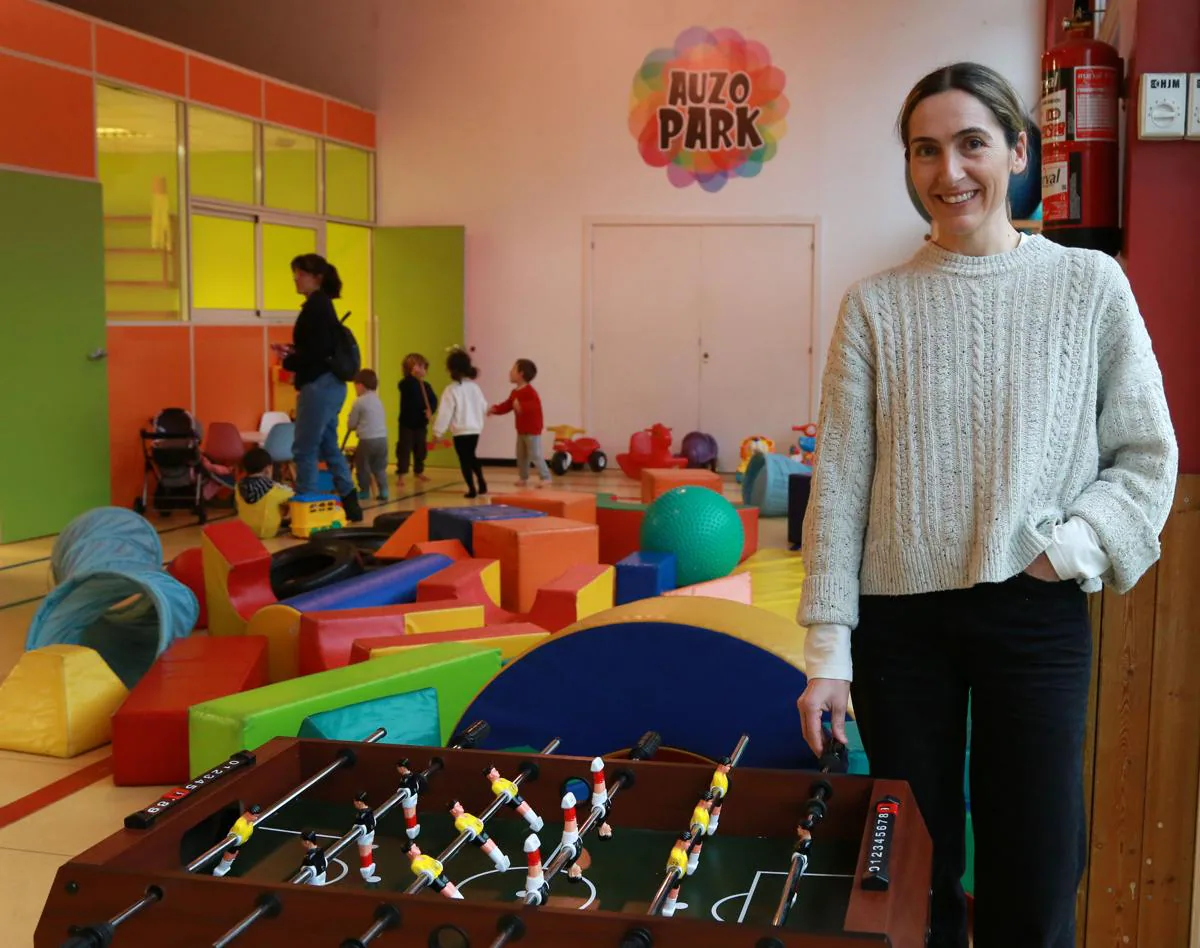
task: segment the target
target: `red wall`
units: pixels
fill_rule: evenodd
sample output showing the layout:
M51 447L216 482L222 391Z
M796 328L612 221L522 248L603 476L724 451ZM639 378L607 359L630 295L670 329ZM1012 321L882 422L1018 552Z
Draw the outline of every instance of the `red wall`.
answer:
M1195 0L1142 0L1138 3L1135 46L1130 64L1130 98L1126 162L1124 236L1128 275L1149 329L1162 370L1180 449L1180 472L1187 474L1200 473L1200 186L1200 141L1140 141L1137 137L1137 92L1142 72L1200 72L1200 3Z

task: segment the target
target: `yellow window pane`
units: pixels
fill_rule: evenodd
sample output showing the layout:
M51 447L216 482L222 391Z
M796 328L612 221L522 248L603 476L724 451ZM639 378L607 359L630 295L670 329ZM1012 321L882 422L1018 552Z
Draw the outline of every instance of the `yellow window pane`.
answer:
M315 214L317 210L317 143L314 138L282 129L265 127L263 137L264 159L264 202L267 206L280 209Z
M337 269L343 281L342 298L334 302L339 316L350 314L346 324L353 332L360 348L363 368L375 368L381 379L381 394L392 391L399 380L399 367L374 365L369 327L369 313L371 258L371 238L369 228L328 222L326 226L326 257ZM352 387L341 414L339 438L344 438L346 433L345 423L355 397Z
M370 205L371 154L363 150L327 142L325 148L326 215L361 220L370 220L372 216Z
M315 229L263 223L262 228L264 310L298 310L303 300L296 290L290 262L298 255L316 252L317 236Z
M103 196L106 308L109 319L182 319L179 273L179 203L177 110L175 103L167 98L96 84L97 147Z
M247 204L255 204L254 124L250 121L195 107L188 107L188 153L190 190L194 197L204 197Z
M253 311L256 307L254 225L252 221L231 219L195 214L191 220L192 282L194 307L198 309L228 309Z

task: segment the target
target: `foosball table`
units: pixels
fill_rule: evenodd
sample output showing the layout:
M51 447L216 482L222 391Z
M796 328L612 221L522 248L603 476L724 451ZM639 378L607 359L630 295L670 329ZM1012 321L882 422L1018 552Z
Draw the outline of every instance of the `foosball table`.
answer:
M478 750L487 726L481 721L453 738L446 749L381 744L382 728L360 743L278 738L252 753L244 752L127 818L125 828L61 867L35 933L36 948L243 946L247 948L388 948L393 945L438 948L844 948L861 945L919 948L927 942L931 871L931 841L906 783L845 774L736 768L747 736L720 762L654 760L660 738L649 732L628 751L593 760L555 756L555 739L535 754Z

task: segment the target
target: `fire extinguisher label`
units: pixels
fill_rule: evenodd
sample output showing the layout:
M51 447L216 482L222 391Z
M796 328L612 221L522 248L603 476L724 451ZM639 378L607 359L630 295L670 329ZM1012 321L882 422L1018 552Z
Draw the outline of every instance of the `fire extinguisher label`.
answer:
M1116 68L1105 66L1087 66L1074 68L1074 138L1078 141L1116 141L1118 130L1118 77Z
M1042 170L1043 221L1067 224L1079 224L1082 220L1082 156L1076 153L1067 156L1066 160L1043 162Z
M1045 94L1041 102L1041 140L1043 145L1067 141L1067 98L1065 89Z

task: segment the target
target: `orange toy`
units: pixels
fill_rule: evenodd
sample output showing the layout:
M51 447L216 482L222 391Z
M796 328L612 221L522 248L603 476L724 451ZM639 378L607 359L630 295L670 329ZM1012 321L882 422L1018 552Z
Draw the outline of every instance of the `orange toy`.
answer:
M671 454L672 430L659 422L652 426L631 436L628 453L617 455L618 464L626 475L635 480L639 480L642 468L685 468L688 462L685 457L677 457Z
M548 515L588 523L596 523L596 494L577 491L539 489L492 497L493 503L543 512Z
M572 566L598 563L599 535L597 526L555 517L479 522L475 524L474 554L479 558L499 560L501 569L501 604L504 609L519 613L528 613L533 607L537 592L543 586L561 576Z
M721 476L706 469L644 468L641 472L641 503L651 503L660 496L677 487L688 486L702 487L723 495L724 485Z

